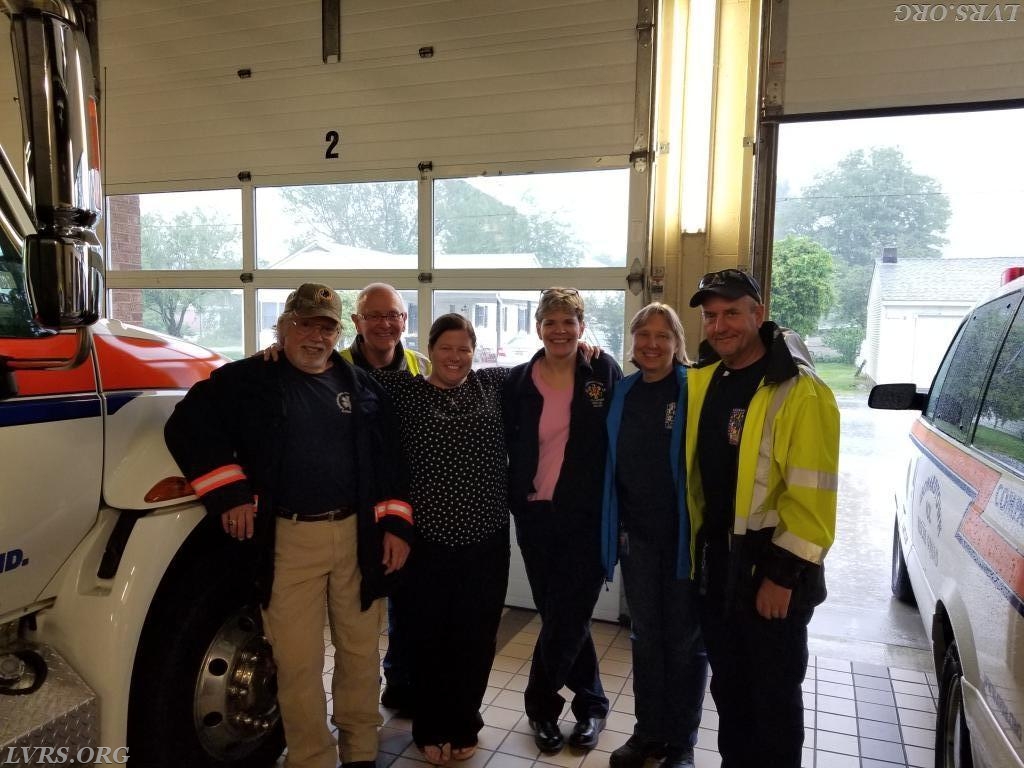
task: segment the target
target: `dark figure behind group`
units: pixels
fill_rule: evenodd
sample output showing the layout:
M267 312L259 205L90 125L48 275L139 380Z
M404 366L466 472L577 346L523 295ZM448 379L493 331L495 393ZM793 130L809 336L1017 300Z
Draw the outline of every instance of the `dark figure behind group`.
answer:
M625 379L609 356L580 347L585 327L582 298L574 288L544 290L535 318L543 349L518 369L472 370L477 337L468 319L445 314L431 326L427 359L400 346L407 314L399 293L385 283L366 286L352 316L360 335L342 357L333 349L340 333L341 301L326 285L305 284L291 294L277 326L279 345L269 355L227 365L191 390L167 423L167 444L218 525L245 549L277 662L289 768L355 768L372 767L377 751L378 630L389 580L404 569L393 605L383 704L412 713L414 741L432 765L473 757L508 576L510 509L541 623L523 703L540 752L561 750L562 688L572 691L570 747L586 750L596 747L609 710L589 622L602 584L620 563L632 622L634 731L609 757L611 768L640 768L652 757L668 768L692 767L708 666L719 720L718 746L724 768L800 768L803 739L802 683L808 662L807 625L825 595L823 560L834 538L839 431L838 409L831 391L818 379L800 337L767 321L758 282L742 271L730 269L704 275L689 306L700 307L705 337L694 365L686 359L682 324L672 308L655 302L638 312L630 326L635 374ZM329 736L321 677L325 607L314 595L324 596L337 660L332 685L338 744Z

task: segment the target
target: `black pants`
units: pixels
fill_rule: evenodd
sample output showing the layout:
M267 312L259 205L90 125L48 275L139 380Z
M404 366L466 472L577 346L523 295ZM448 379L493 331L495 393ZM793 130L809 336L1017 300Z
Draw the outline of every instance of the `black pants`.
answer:
M410 623L402 626L403 633L407 630L413 646L413 739L420 746L449 743L455 748L475 745L483 722L479 712L496 650L496 638L507 587L510 550L507 531L480 543L454 549L419 541L411 552L400 607L409 611Z
M701 600L701 626L712 672L710 689L719 714L719 749L723 768L800 768L804 733L802 684L808 660L807 627L814 609L790 609L787 619L765 620L756 611L750 589L740 589L731 609L719 598L706 597Z
M610 706L600 680L597 656L590 631L592 614L603 582L599 545L599 519L561 512L549 502L531 502L515 515L517 540L521 550L534 602L543 621L534 649L529 679L524 695L525 710L528 717L537 720L558 720L566 701L558 692L566 686L574 693L571 710L578 721L591 717L606 718Z

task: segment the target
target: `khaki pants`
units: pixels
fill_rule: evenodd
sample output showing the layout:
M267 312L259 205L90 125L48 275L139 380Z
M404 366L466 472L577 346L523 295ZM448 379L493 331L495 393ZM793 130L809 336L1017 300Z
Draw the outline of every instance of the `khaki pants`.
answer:
M360 611L360 578L356 550L356 516L339 521L298 522L281 518L276 519L275 571L270 604L263 613L266 633L272 645L278 674L278 696L288 747L286 768L335 768L337 756L344 762L375 761L378 747L377 729L382 722L378 706L379 666L378 639L381 625L383 601L377 600L368 611ZM323 682L325 603L335 650L335 664L332 678L333 720L340 730L337 748L329 730Z

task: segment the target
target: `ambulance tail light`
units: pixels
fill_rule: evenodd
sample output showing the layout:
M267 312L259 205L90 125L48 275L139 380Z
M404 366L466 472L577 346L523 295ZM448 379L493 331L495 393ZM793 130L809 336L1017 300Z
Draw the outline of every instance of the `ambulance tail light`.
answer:
M177 476L163 478L151 487L144 497L147 503L162 502L189 497L195 494L194 490L185 478Z
M1001 280L1001 284L1004 285L1021 276L1024 275L1024 266L1020 267L1012 267L1003 271Z

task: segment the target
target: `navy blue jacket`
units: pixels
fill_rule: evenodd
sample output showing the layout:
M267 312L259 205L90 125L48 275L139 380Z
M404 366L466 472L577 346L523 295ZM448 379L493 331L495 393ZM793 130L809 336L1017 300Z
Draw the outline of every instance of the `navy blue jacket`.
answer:
M604 352L589 363L577 351L577 365L571 406L569 435L559 478L551 501L556 509L598 519L600 512L606 445L606 422L613 386L623 377L619 365ZM533 490L533 480L537 472L539 449L538 430L544 400L532 380L532 367L545 353L541 350L529 361L510 370L503 389L503 404L506 440L509 453L509 483L510 507L513 513L523 508Z
M266 607L270 598L273 575L274 530L274 494L281 481L281 434L287 418L281 372L284 363L266 361L257 356L229 363L213 372L210 379L196 383L178 404L165 425L165 442L187 479L193 483L210 516L217 518L232 507L258 499L255 536L240 545L249 548L257 599ZM341 373L351 397L355 451L356 500L358 555L361 574L361 598L364 610L387 590L392 578L385 579L382 558L382 540L385 530L408 540L412 538L411 516L384 512L378 523L377 503L396 499L400 509L407 498L407 474L399 446L397 423L386 392L364 371L357 369L333 352L331 359Z

